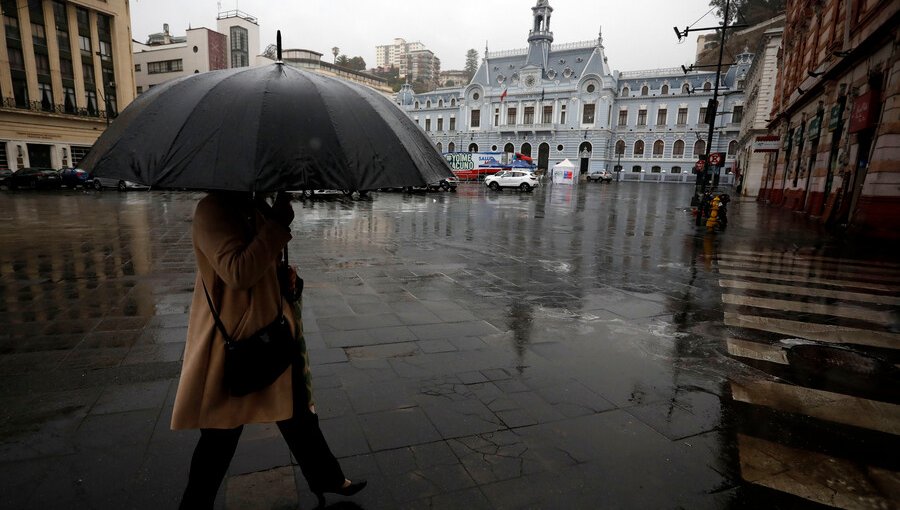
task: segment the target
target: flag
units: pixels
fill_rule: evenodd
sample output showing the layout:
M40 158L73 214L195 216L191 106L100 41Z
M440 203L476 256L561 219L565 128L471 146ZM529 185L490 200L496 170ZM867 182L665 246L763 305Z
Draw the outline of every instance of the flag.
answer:
M541 97L541 101L544 101L545 95L545 89L542 89Z
M504 99L507 95L507 89L504 89L504 90L500 96L500 100L502 103Z

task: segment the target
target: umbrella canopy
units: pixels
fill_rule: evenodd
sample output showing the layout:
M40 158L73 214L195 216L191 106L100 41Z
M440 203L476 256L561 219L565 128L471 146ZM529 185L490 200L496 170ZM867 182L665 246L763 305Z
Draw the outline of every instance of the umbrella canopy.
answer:
M417 125L386 97L368 87L275 63L267 66L214 71L173 80L140 95L109 127L78 166L98 176L128 180L155 187L264 192L304 189L372 190L377 188L422 185L453 175L448 164Z

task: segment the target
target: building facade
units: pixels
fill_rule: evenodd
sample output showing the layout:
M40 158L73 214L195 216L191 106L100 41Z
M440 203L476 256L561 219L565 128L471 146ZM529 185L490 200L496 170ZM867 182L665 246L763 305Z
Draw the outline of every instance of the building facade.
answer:
M445 71L441 71L439 75L439 87L457 87L466 84L470 81L470 75L464 70L447 70Z
M108 120L134 99L134 79L130 46L130 14L127 0L1 0L3 22L0 26L0 159L0 166L16 170L27 167L46 167L59 168L75 166L106 127Z
M532 9L533 25L528 34L528 48L495 52L487 51L476 74L467 85L415 95L407 85L397 94L396 101L428 135L440 152L487 151L517 152L532 156L542 170L566 158L576 163L582 174L595 170L622 170L620 179L695 182L691 173L698 155L704 152L708 134L706 107L713 94L715 72L684 71L680 68L630 72L613 71L608 64L601 34L594 40L556 45L549 25L553 9L547 0L539 0ZM729 153L727 168L734 165L743 99L741 88L753 56L747 53L721 76L722 114L715 117L713 150Z
M159 84L174 78L215 70L259 65L265 61L259 55L260 49L258 19L248 14L237 10L218 13L216 31L201 27L188 29L185 36L171 36L168 25L164 25L163 32L150 35L146 44L133 41L133 53L136 93L139 94Z
M745 103L743 119L741 125L738 154L738 165L742 179L741 196L756 197L765 179L769 163L768 153L761 151L758 145L758 138L768 136L768 124L772 109L778 71L778 57L781 46L783 27L777 27L764 32L757 48L753 62L748 72L745 87Z
M776 87L770 134L779 136L782 142L771 172L763 182L762 198L769 203L805 213L826 223L845 226L868 235L895 238L900 237L900 106L897 99L900 88L900 64L897 26L900 21L900 3L887 0L800 0L788 3L779 77Z
M407 54L407 64L408 74L411 81L417 81L421 80L423 83L431 85L435 87L439 85L440 69L440 59L436 57L432 51L426 49L413 51Z

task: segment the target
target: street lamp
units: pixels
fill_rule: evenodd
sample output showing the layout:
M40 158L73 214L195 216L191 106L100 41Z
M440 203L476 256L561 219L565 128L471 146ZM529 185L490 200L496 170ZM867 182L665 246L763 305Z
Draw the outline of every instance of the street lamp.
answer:
M616 171L617 182L619 182L622 168L621 167L621 163L622 151L618 150L616 151L617 157L617 163L615 171Z

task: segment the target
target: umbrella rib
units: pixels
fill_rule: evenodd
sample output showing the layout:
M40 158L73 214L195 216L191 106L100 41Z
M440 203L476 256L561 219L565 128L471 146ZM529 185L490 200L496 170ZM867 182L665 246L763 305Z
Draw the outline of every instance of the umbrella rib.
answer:
M250 68L235 72L229 76L219 81L209 88L197 102L192 106L190 111L184 118L184 120L178 130L172 138L168 148L165 153L166 157L166 162L161 168L166 168L170 160L171 153L176 143L189 122L191 118L203 102L204 99L209 96L212 92L220 87L226 82L234 78L239 74L246 72L254 68ZM159 173L160 178L165 177L166 173Z
M335 135L335 140L340 150L338 153L342 155L341 168L335 170L339 171L343 178L344 185L352 185L349 173L347 170L349 167L349 162L346 157L346 153L340 131L338 130L333 116L329 115L327 117L332 131ZM310 79L312 76L304 76L313 86L313 88L320 99L321 104L325 106L327 111L327 103L324 96L315 80ZM346 191L359 191L349 189ZM340 82L340 80L335 80L335 82ZM300 73L302 77L304 74Z

